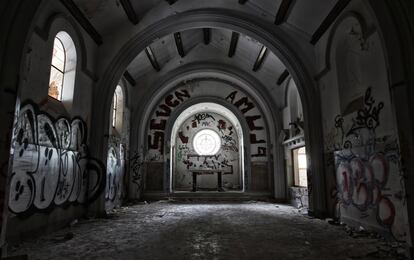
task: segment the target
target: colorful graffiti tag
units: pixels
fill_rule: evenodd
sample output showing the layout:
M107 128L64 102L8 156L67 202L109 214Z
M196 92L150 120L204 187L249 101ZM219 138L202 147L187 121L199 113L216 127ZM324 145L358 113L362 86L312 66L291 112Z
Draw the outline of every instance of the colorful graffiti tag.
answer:
M406 238L403 209L405 204L405 195L398 143L387 135L378 139L377 130L380 125L380 115L385 106L383 102L377 103L373 97L371 87L365 92L364 107L357 112L356 116L350 119L351 124L346 128L345 119L341 116L337 116L335 120L335 126L341 134L341 144L335 145L342 150L335 152L336 182L336 188L333 193L337 198L339 213L339 217L349 219L358 219L363 223L371 226L376 224L379 228L388 229L397 240L405 240Z

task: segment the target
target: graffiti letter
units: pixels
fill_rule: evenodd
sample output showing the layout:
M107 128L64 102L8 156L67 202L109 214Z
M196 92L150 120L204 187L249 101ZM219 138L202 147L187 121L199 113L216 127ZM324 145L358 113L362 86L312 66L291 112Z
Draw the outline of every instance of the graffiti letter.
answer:
M184 137L183 132L180 131L179 133L179 137L182 143L187 144L189 139L190 138L185 136Z
M237 91L235 91L231 93L225 98L228 102L229 100L230 98L230 102L233 104L235 98L237 93Z
M250 156L255 157L265 157L267 152L266 153L266 148L264 147L258 147L258 152L257 154L253 154Z
M169 94L171 95L169 95L165 98L165 102L168 106L173 107L175 107L179 105L180 103L179 101L175 100L173 102L173 97L174 99L173 95Z
M180 93L179 91L175 91L175 94L176 98L180 100L180 101L184 101L184 97L189 98L191 97L188 91L184 89L180 91L182 92Z
M254 121L261 118L261 116L259 115L255 116L246 116L246 120L248 124L249 128L251 131L256 130L262 130L265 128L263 127L255 126Z
M249 101L247 97L244 97L242 98L234 104L234 105L240 109L243 114L244 114L254 108L256 106L251 102ZM244 107L242 110L241 107L244 106Z
M164 111L158 111L157 109L156 114L157 117L163 116L166 117L169 117L171 113L171 108L164 104L163 104L158 107Z
M253 144L266 143L266 141L264 140L257 140L257 138L256 134L250 134L250 140L251 144Z
M165 120L160 120L159 124L158 122L157 124L156 119L152 119L150 122L150 129L153 130L165 130L166 126L166 122L168 121Z
M150 135L148 135L148 141L149 147L150 149L154 149L159 150L161 154L163 154L164 144L164 133L159 131L156 131L154 134L154 140L152 140L152 136Z

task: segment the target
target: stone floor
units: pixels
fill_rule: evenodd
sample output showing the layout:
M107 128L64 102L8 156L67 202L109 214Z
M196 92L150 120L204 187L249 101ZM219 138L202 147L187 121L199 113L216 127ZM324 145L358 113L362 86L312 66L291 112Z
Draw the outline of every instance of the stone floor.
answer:
M201 203L160 202L126 207L119 209L104 219L82 220L65 229L36 240L28 241L10 250L12 255L29 255L29 259L405 259L396 254L396 248L383 240L365 236L350 236L343 226L329 225L327 221L309 218L290 206L261 202L227 203L211 202Z

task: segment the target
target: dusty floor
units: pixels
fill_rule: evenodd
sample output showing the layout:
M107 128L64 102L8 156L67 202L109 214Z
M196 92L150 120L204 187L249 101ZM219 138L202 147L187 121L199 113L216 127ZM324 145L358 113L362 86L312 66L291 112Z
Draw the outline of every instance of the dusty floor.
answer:
M343 226L330 225L324 220L312 219L301 214L295 209L289 206L260 202L230 203L185 203L158 202L150 204L138 205L120 209L106 219L84 220L70 227L40 239L27 242L9 252L15 255L28 254L30 259L402 259L397 257L395 247L381 240L363 236L350 236Z

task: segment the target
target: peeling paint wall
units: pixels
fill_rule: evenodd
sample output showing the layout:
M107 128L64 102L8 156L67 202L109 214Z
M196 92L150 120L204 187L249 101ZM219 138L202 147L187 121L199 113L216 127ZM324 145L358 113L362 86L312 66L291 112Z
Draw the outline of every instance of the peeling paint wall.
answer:
M320 72L318 76L322 101L326 179L328 194L328 202L330 214L349 224L374 230L393 237L400 242L410 240L407 233L408 225L406 207L406 192L404 188L404 173L401 167L400 152L391 100L386 59L381 35L376 22L362 3L356 2L350 5L349 9L336 23L317 47L317 52L321 57L319 61Z

